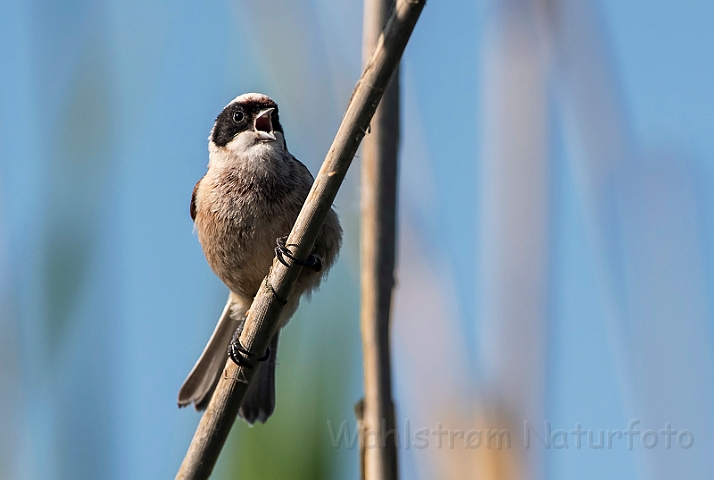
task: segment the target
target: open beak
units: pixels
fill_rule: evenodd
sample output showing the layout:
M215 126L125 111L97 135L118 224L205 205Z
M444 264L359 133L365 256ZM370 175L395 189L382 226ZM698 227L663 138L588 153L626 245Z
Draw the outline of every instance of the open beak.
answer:
M269 108L259 112L255 119L254 124L254 128L257 133L260 140L269 140L273 141L277 139L276 138L273 129L271 116L274 108Z

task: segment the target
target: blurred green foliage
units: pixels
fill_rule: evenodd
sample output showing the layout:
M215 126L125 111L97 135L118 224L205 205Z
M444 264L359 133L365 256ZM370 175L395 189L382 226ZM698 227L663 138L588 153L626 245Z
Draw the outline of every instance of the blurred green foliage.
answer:
M52 137L49 167L51 173L48 188L47 224L44 257L44 280L48 325L48 344L54 348L62 338L87 278L96 249L97 237L96 225L101 224L103 192L107 189L112 158L112 124L111 85L107 47L100 34L86 44L82 59L77 65L64 105L60 107L59 119L48 124L46 133ZM51 128L52 124L57 127L54 133Z

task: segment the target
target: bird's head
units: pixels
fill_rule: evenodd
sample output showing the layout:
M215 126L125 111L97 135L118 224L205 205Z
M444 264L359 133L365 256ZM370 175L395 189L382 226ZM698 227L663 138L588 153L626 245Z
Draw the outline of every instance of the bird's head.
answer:
M285 144L282 127L279 120L277 104L268 96L256 93L249 93L240 96L231 101L221 112L216 119L209 138L209 148L223 149L240 154L246 154L252 152L256 154L267 153L277 149L281 151L285 149Z

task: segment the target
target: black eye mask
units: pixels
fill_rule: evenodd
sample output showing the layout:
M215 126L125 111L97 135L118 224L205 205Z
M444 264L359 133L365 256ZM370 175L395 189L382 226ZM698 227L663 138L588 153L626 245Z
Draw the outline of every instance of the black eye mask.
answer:
M271 102L248 102L250 103L236 104L234 103L226 106L216 119L211 140L217 147L224 147L238 134L244 131L253 129L253 121L258 112L267 108L275 108L272 113L271 119L273 131L282 133L283 131L279 121L277 106Z

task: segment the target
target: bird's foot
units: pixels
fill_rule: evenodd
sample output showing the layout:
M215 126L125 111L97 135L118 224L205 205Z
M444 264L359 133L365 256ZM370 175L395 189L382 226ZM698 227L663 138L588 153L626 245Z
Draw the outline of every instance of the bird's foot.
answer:
M262 362L268 359L271 353L269 346L266 350L265 355L259 358L254 358L257 356L241 345L239 336L240 328L234 335L228 347L228 355L231 360L239 366L246 368L252 369L256 362Z
M277 245L275 249L276 256L281 263L289 267L290 265L286 262L284 257L286 257L296 264L309 268L317 272L322 271L322 262L317 256L310 254L304 262L296 259L291 251L286 244L288 236L287 235L277 239L276 241ZM290 244L290 246L297 246L294 244Z

